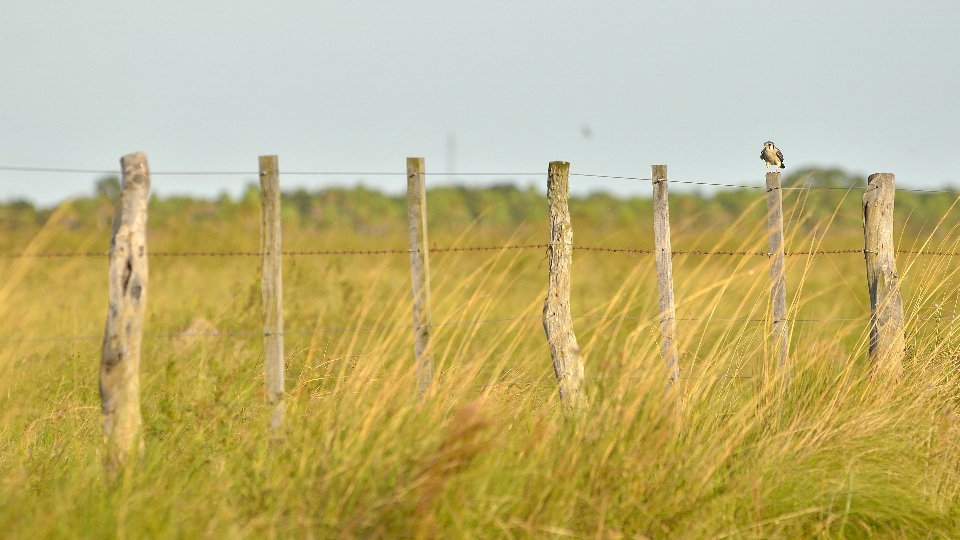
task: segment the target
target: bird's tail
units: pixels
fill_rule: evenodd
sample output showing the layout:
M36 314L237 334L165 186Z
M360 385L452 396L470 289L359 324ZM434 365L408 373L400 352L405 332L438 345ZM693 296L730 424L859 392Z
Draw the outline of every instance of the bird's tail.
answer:
M779 168L782 169L786 168L785 167L785 165L782 161Z

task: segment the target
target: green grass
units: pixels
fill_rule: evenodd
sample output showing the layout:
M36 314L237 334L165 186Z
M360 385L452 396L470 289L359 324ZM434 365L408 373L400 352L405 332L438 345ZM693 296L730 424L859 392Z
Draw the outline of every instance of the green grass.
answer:
M960 536L960 432L956 261L946 256L899 256L910 344L902 380L892 381L872 372L865 353L868 305L862 255L789 258L788 297L794 319L849 319L796 321L791 329L792 378L789 393L778 399L776 375L763 368L769 354L768 263L764 257L675 257L677 311L679 322L682 382L665 396L657 330L655 264L651 256L575 252L572 302L577 336L584 353L590 406L582 417L563 416L540 318L546 283L544 253L532 249L432 255L434 333L438 380L436 398L421 407L415 403L408 260L405 255L287 257L284 269L288 413L282 437L269 438L263 393L259 261L255 257L151 258L142 389L146 453L113 487L103 481L98 382L100 336L106 312L106 258L0 259L0 531L9 538L952 538ZM152 251L257 250L258 218L254 205L180 201L176 211L156 200L149 242ZM4 231L4 251L106 251L109 205L85 201ZM674 249L766 249L760 198L717 226L702 227L704 217L673 208ZM284 215L284 244L290 250L404 247L402 227L360 227L355 221L316 227L305 212ZM856 220L794 196L786 201L790 249L862 246ZM440 246L542 243L548 232L540 221L499 222L495 211L483 206L459 227L432 227L430 241ZM573 218L576 244L649 247L653 233L648 208L640 205L614 220ZM949 227L932 223L901 238L902 246L955 250ZM198 319L229 336L176 338ZM679 395L680 413L664 405ZM91 339L46 340L65 335Z

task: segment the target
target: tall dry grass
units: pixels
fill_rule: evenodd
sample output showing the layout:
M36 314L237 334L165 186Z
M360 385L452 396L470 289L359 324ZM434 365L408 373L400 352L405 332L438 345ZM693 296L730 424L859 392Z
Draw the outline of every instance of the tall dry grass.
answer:
M950 538L958 536L960 433L957 403L957 261L948 257L900 257L910 342L903 380L889 381L873 375L865 356L868 308L862 258L854 255L789 258L792 375L789 392L780 399L774 392L779 374L764 368L769 349L767 260L761 257L676 257L675 268L681 358L680 411L665 406L657 330L654 260L647 256L575 252L572 305L586 363L590 407L583 417L565 418L559 410L549 355L539 318L547 280L542 252L507 250L491 253L448 253L432 257L437 396L423 407L415 404L408 266L405 257L288 257L284 269L289 416L281 442L266 437L267 410L263 405L258 262L242 258L153 258L142 379L146 454L116 487L102 481L99 401L96 384L105 301L105 259L0 259L0 528L5 537L416 538ZM256 220L239 220L226 227L218 223L153 231L149 242L155 251L210 249L210 244L256 250ZM675 215L676 247L764 250L763 225L744 220L723 231L695 231ZM859 231L832 230L828 220L810 224L802 199L788 206L791 249L860 242ZM20 240L36 252L59 248L105 249L107 231L72 231L54 215L40 233ZM285 222L285 244L291 249L360 248L375 240L345 230L317 231ZM430 231L438 245L540 242L547 232L530 224L505 237L490 230ZM635 230L574 230L581 244L634 245L649 232L639 224ZM954 235L937 232L918 240L929 248L955 249ZM404 245L401 236L375 238L379 245Z

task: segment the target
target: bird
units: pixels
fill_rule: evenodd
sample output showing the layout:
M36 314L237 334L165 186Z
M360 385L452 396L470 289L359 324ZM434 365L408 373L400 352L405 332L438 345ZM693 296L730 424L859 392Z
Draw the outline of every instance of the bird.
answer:
M782 152L778 149L772 141L768 141L764 143L764 147L760 156L767 166L767 172L770 172L770 166L772 165L775 169L779 168L781 169L785 168Z

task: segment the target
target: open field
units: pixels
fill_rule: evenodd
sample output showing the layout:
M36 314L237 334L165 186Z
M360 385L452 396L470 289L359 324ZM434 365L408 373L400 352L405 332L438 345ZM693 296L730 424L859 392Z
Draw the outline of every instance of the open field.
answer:
M581 418L563 418L541 320L547 272L542 250L437 253L431 257L437 394L426 406L415 405L408 255L287 256L284 278L288 410L283 436L269 439L263 391L259 260L255 257L152 257L141 383L147 453L112 489L103 480L97 375L106 304L106 258L0 258L0 529L10 538L459 538L960 538L960 385L957 311L960 257L906 254L898 258L908 322L908 352L903 381L872 376L865 357L869 307L862 254L795 256L787 259L793 381L783 401L775 399L768 369L768 258L753 256L676 256L674 266L682 372L679 415L663 404L654 258L650 255L574 252L572 307L586 366L590 410ZM285 250L404 248L403 216L391 201L333 194L329 207L292 195L283 202ZM259 219L255 202L154 201L149 240L153 252L258 250ZM672 211L674 249L766 251L763 191L704 199L676 197ZM101 198L70 203L53 212L0 221L1 252L107 251L111 202ZM431 222L430 242L441 247L544 243L547 221L530 217L524 205L537 194L518 192ZM795 191L784 200L789 250L862 248L858 192L837 191L815 198ZM598 197L573 204L574 242L584 246L651 248L652 225L649 201L620 202ZM956 252L954 197L897 196L900 246ZM431 192L430 208L457 207L453 194ZM331 208L349 208L349 215L331 217ZM187 330L222 334L180 337Z

